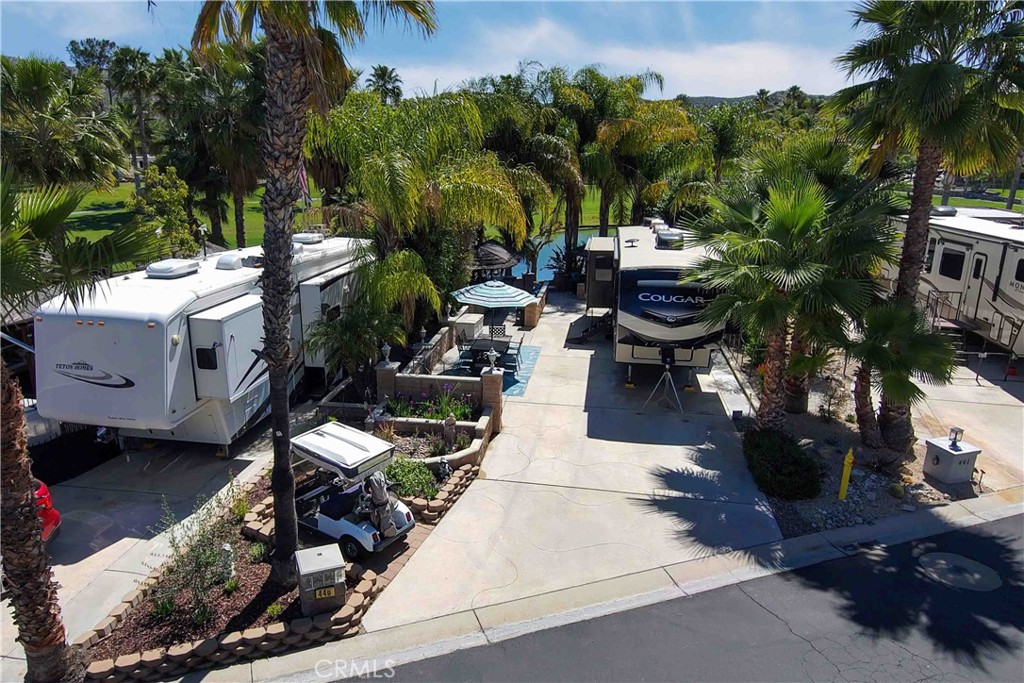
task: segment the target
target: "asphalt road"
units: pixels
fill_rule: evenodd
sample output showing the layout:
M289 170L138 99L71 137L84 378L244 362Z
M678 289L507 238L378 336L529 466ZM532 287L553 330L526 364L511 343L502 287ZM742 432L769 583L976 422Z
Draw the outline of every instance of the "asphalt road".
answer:
M1024 569L1023 516L1018 516L885 549L875 549L853 556L696 595L532 634L399 667L392 681L1024 681ZM997 572L1002 586L986 592L951 587L928 577L917 559L933 552L956 553L983 563Z

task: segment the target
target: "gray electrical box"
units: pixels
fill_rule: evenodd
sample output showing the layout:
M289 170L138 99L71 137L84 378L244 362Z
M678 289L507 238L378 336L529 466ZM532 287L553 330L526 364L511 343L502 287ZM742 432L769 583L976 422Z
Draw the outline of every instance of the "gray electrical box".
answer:
M296 551L295 558L298 573L301 607L304 617L337 610L344 604L346 591L345 570L345 562L338 544L330 544Z
M923 468L924 474L933 477L940 482L950 484L969 482L972 478L980 448L961 441L951 447L949 437L942 437L926 440L926 453Z

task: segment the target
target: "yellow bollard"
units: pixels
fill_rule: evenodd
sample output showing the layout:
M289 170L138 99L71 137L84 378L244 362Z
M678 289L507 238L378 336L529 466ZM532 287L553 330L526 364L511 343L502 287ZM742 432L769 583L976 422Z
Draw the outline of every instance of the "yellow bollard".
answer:
M838 498L841 500L846 500L847 491L852 467L855 461L852 448L850 448L844 459L844 465Z

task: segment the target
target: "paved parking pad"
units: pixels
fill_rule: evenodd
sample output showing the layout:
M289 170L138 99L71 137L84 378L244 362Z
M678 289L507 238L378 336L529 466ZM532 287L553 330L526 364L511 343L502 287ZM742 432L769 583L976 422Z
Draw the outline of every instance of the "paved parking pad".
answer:
M608 341L582 346L569 344L583 309L573 300L555 297L527 342L542 349L524 396L507 398L503 410L503 431L491 443L480 475L368 612L363 625L372 631L582 585L622 575L704 558L782 538L765 499L755 486L743 460L738 437L710 375L692 377L694 391L683 391L687 373L675 373L685 414L672 411L664 402L652 401L645 413L637 413L661 374L657 367L636 373L636 389L623 388L624 369L613 362Z

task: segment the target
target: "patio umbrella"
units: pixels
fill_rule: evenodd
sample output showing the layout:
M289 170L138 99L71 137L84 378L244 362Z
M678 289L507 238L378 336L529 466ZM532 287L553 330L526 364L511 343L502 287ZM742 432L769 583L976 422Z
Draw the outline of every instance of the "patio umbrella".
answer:
M499 281L491 281L471 285L451 293L459 303L466 305L475 305L487 309L522 308L532 303L536 303L540 300L528 292ZM491 335L493 339L493 328Z

